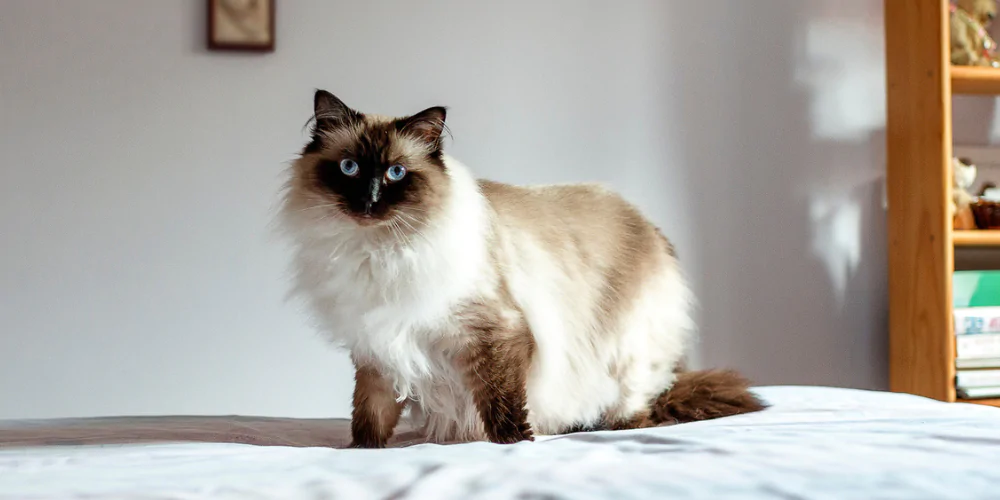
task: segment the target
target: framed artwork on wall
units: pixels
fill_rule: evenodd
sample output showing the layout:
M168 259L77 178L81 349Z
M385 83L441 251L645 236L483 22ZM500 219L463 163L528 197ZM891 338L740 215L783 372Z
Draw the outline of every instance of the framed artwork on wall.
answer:
M270 52L275 49L275 0L207 0L208 20L208 47L212 50L224 50Z

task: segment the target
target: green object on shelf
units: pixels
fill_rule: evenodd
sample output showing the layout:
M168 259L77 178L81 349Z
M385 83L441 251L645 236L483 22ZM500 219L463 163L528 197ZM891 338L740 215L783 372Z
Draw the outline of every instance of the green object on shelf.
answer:
M1000 306L1000 271L955 271L953 278L953 307L973 307Z

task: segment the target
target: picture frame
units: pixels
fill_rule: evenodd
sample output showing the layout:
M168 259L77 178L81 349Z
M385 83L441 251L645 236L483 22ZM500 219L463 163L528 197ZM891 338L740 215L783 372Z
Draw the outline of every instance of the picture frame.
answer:
M261 52L273 52L275 47L275 0L206 0L207 10L207 28L208 48L212 50Z

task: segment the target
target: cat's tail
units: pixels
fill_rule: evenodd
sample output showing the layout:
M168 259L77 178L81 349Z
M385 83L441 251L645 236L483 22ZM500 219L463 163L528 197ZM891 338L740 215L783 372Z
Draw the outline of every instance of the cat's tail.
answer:
M737 372L730 370L705 370L701 371L687 371L679 373L673 386L659 395L651 404L650 419L654 425L666 425L712 419L764 410L768 406L749 390L750 382Z

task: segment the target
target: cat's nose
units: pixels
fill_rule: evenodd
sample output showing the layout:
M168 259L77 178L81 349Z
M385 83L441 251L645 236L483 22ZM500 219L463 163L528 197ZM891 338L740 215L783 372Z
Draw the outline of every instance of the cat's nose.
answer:
M372 200L368 200L365 204L365 209L364 214L367 215L371 215L372 213L372 208L373 202Z

